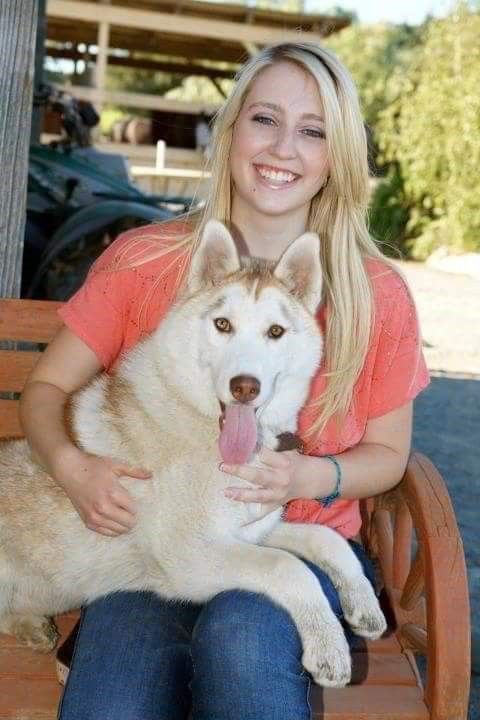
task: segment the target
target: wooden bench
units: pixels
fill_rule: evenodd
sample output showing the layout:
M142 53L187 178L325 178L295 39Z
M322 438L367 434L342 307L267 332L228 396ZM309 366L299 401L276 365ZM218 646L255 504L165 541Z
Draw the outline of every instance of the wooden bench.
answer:
M373 643L359 641L353 652L353 682L345 689L312 688L311 701L314 720L466 720L470 673L470 627L468 593L463 546L446 486L433 465L426 457L413 452L403 480L394 490L362 503L364 543L377 560L383 582L382 601L390 619L388 635ZM60 304L51 302L0 299L0 341L12 341L9 348L0 350L0 437L22 437L17 414L17 400L27 375L38 357L38 348L27 347L25 343L47 343L61 323L55 312ZM55 654L43 656L20 647L13 638L2 635L0 639L0 720L54 720L61 691L55 672ZM57 619L63 639L72 628L78 614L74 612ZM415 658L416 652L426 657L426 681L424 687Z

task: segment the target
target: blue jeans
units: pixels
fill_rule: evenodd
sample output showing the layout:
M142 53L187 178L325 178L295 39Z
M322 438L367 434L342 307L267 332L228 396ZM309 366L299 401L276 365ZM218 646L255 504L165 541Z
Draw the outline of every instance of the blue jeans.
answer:
M195 720L310 720L309 692L311 677L301 666L302 648L296 628L288 613L264 596L241 590L222 592L204 605L166 601L148 592L121 592L97 600L83 610L70 673L59 710L59 720L186 720L190 710ZM337 593L326 574L308 561L307 566L314 572L338 617L343 618ZM352 548L359 558L369 579L373 582L373 568L362 547L351 540Z

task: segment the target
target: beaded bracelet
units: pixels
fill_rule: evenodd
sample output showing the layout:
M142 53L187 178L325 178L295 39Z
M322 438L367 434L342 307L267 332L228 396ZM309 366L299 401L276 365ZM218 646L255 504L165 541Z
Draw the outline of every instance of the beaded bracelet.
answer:
M321 498L316 498L316 500L324 505L324 507L327 507L333 503L340 495L340 489L342 477L342 472L341 467L338 461L335 456L329 455L325 455L324 458L329 460L335 465L336 471L336 482L335 487L332 493L325 497Z

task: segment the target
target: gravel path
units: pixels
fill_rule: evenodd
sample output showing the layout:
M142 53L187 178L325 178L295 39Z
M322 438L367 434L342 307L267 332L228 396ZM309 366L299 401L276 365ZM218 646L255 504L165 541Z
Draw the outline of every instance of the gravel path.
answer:
M424 341L424 351L429 368L434 372L474 375L480 380L480 278L443 272L429 268L422 263L400 262L397 264L406 277L413 292L417 303Z
M434 270L422 264L399 262L399 267L408 281L416 301L422 329L425 356L432 375L432 383L415 401L414 446L432 459L447 483L464 543L470 587L473 625L473 660L475 673L472 677L472 687L469 720L480 720L480 547L478 531L480 504L480 278Z

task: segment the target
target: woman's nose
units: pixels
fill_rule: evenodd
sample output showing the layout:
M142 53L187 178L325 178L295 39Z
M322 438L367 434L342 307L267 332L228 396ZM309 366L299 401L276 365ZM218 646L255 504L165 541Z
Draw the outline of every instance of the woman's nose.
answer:
M287 128L280 128L273 144L273 149L276 155L280 157L294 157L296 154L295 133Z

